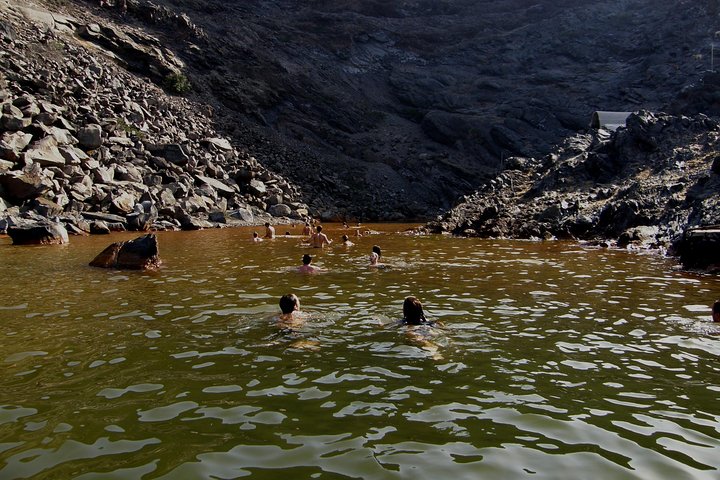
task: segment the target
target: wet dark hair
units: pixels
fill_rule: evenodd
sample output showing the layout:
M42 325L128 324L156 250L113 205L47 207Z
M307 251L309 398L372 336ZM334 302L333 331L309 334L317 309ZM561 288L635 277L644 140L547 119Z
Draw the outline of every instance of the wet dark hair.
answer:
M323 229L321 225L317 225L319 226L316 226L316 230L318 233L322 231L322 229Z
M298 304L298 297L294 294L287 294L280 297L279 305L283 314L289 314L293 312L296 308Z
M311 262L313 257L312 256L308 254L304 254L302 258L302 263L305 265L309 265Z
M344 241L348 241L349 239L348 235L347 234L343 234L342 236L342 240Z
M713 313L720 313L720 300L718 300L714 302L712 310Z
M378 245L374 245L372 248L372 252L376 253L380 258L382 255L380 247Z
M415 296L409 296L404 300L403 309L403 323L414 325L419 325L426 322L426 320L421 302Z
M258 232L256 231L253 232L253 237L258 237Z
M270 225L269 221L268 223L267 221L265 224L266 227L269 227Z

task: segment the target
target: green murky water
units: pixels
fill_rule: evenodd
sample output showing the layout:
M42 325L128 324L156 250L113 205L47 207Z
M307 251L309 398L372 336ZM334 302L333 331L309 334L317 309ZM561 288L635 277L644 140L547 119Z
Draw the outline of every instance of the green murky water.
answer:
M125 272L88 268L87 263L108 244L136 235L71 239L71 245L56 247L12 247L8 238L0 239L0 479L99 479L364 478L373 479L504 478L716 479L720 465L720 328L710 323L709 306L720 294L720 280L675 272L672 263L654 256L582 248L576 245L406 236L397 225L376 225L377 234L355 239L356 246L311 251L296 236L253 244L248 229L158 234L164 267L156 273ZM404 297L412 293L424 302L429 319L442 321L444 328L410 331L396 326ZM291 335L280 332L275 321L279 296L292 291L300 296L305 324ZM321 275L302 275L293 271L306 251L317 255L314 263L329 270ZM371 245L381 245L388 269L367 268ZM330 237L336 240L343 231L329 226Z

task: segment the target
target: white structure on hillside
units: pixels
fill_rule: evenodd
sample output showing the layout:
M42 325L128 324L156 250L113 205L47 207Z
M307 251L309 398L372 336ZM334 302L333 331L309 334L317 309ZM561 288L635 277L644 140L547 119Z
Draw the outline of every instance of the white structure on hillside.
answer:
M626 120L632 112L601 111L593 111L590 127L596 129L603 128L612 131L616 130L619 127L626 125Z

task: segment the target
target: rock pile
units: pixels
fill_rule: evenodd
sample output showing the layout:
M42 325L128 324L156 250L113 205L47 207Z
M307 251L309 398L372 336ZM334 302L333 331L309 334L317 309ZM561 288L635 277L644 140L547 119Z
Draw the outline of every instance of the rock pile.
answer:
M720 123L703 115L687 117L641 111L628 117L627 126L612 133L602 130L569 138L559 149L542 159L512 158L507 161L506 170L428 226L433 231L472 236L519 238L558 238L603 241L607 240L621 247L668 249L690 227L720 223L720 162L717 151L720 146Z
M62 222L70 233L99 233L118 229L197 229L232 223L262 223L274 217L305 218L309 209L301 202L299 189L278 175L264 168L248 151L234 147L229 140L215 133L208 108L165 94L158 86L123 69L124 61L116 62L119 56L106 50L94 51L74 34L83 31L86 38L106 38L113 29L43 12L0 2L4 20L0 21L0 156L0 231L30 221L45 223ZM158 65L178 66L168 53L160 52L155 60L143 57L144 67L164 74ZM153 51L153 40L139 33L121 46L127 54L133 47Z

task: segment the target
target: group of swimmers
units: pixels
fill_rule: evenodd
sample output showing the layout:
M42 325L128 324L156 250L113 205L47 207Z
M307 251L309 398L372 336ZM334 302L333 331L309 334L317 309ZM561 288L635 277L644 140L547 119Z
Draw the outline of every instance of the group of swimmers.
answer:
M323 232L323 228L320 224L315 227L315 233L312 233L310 222L306 222L304 226L302 234L309 237L307 245L313 248L323 248L330 245L334 242ZM324 271L322 268L312 265L313 256L309 254L304 254L302 258L302 264L297 270L302 273L316 273ZM274 227L269 223L265 223L265 234L262 238L257 231L253 232L251 241L256 242L261 242L265 239L274 239L276 235ZM369 265L372 267L385 267L381 262L382 253L381 249L378 245L374 245L371 252ZM343 234L341 240L343 246L350 246L354 245L347 234ZM356 236L362 236L358 227L356 230ZM286 236L290 236L290 232L286 232ZM346 222L344 227L349 228Z
M414 296L409 296L405 298L403 305L403 318L400 324L407 325L434 325L435 322L429 322L426 318L422 304L418 298ZM279 305L282 313L281 320L286 321L292 320L300 310L300 301L296 294L287 294L280 297Z

